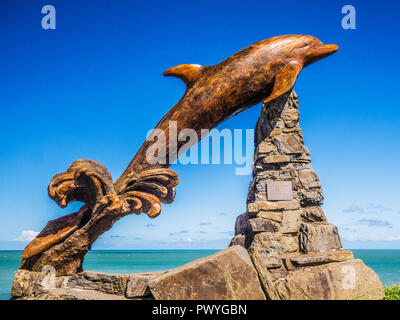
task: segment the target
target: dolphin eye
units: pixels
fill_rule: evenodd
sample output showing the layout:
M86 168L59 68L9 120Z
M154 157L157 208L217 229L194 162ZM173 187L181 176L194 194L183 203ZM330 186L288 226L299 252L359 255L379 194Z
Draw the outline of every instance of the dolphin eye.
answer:
M309 45L306 43L304 43L303 47L307 47Z

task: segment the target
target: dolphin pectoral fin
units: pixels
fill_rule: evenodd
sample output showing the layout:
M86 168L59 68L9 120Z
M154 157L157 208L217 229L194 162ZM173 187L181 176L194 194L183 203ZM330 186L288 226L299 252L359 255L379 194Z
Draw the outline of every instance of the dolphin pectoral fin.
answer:
M262 103L267 103L290 91L293 87L296 81L298 75L302 69L301 63L296 62L291 62L286 66L276 75L274 84L272 92Z
M179 78L183 81L184 81L186 85L190 85L191 84L196 80L203 74L204 70L208 68L207 66L203 66L196 64L183 64L171 68L167 70L162 74L165 76L173 76Z

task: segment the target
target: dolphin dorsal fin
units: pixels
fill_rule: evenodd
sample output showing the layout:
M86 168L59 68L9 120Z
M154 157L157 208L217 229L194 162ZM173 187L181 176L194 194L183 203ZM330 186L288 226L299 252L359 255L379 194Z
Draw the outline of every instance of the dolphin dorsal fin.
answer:
M179 78L188 86L190 85L200 77L207 68L210 68L207 66L203 66L196 64L183 64L171 68L167 70L162 74L165 76L171 76Z

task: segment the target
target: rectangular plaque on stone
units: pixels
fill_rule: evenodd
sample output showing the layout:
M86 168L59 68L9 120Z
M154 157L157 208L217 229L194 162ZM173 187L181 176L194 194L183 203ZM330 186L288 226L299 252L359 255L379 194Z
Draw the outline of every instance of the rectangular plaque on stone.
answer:
M269 201L273 201L292 200L293 198L293 194L292 185L293 187L292 181L277 181L275 182L267 182L267 198Z

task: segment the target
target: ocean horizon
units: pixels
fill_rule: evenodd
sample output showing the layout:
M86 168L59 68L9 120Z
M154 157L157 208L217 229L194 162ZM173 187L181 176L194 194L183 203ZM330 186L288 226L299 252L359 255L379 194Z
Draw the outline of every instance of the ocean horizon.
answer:
M172 269L199 258L211 255L220 249L210 250L191 250L187 249L177 250L158 250L92 250L86 255L83 267L83 270L112 273L131 273L155 271L166 270ZM378 274L384 286L389 286L395 284L400 283L400 249L347 249L353 251L355 258L361 260ZM11 287L14 276L19 267L22 250L0 250L0 300L6 300L10 299Z

